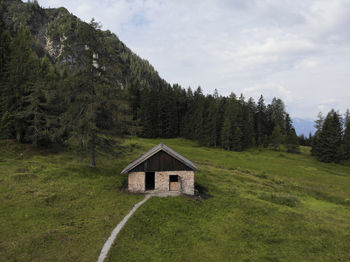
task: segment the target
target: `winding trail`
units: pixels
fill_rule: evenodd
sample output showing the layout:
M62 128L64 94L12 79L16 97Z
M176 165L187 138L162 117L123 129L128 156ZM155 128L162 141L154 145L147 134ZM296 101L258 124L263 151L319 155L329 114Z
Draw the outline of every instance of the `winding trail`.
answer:
M101 251L99 258L98 257L98 262L103 262L107 256L108 253L116 237L121 230L135 211L151 197L151 195L149 194L147 195L146 195L144 199L135 205L133 208L116 227L115 227L107 241L105 243Z

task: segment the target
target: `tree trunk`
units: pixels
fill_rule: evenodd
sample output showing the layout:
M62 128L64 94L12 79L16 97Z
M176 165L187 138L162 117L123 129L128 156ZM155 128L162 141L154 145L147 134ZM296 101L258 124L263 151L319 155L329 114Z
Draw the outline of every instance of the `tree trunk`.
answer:
M92 134L92 138L90 144L90 162L89 166L93 168L96 168L96 156L95 147L96 149L95 140L95 134Z
M38 146L38 138L37 134L35 134L33 140L33 145L36 149Z
M22 141L22 135L21 131L17 130L16 133L16 141L19 143L23 142Z

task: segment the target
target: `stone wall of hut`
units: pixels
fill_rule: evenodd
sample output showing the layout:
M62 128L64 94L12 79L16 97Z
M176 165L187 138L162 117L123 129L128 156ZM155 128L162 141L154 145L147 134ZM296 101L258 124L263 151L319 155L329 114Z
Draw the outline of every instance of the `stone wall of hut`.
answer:
M185 194L194 195L194 171L160 171L155 173L155 188L154 192L170 192L170 175L178 175L178 191ZM128 179L128 190L131 192L145 192L145 172L130 172Z

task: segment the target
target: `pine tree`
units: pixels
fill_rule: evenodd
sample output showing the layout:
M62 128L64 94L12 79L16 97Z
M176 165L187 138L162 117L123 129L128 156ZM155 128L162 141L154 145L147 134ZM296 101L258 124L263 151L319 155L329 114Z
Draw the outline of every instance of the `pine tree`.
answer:
M231 123L231 119L230 115L226 115L225 119L224 120L221 135L221 144L222 148L227 149L225 150L230 150L231 148L231 136L232 132L231 129L232 125Z
M134 79L129 82L131 82L130 85L127 81L126 86L126 87L128 91L129 97L128 97L131 109L132 109L132 120L136 121L139 117L139 109L141 105L141 84L139 80L140 79Z
M8 69L8 65L10 58L10 49L12 40L10 35L8 31L3 29L3 25L0 25L1 29L0 36L0 80L6 79L8 74L6 72ZM0 81L0 135L2 134L8 136L10 132L8 131L9 124L7 121L9 118L9 114L7 106L7 101L8 97L6 96L10 95L9 90L5 91L7 87L7 81ZM0 23L2 23L2 19L0 19ZM1 11L0 14L1 16Z
M106 53L104 39L97 23L93 20L88 24L79 21L76 33L78 39L72 39L66 43L66 56L74 58L69 60L75 65L79 65L75 70L71 76L71 80L68 87L71 89L69 106L63 117L64 121L63 126L68 129L70 134L68 142L73 145L78 141L78 145L88 150L90 157L90 167L96 167L96 152L98 147L102 150L107 150L113 141L113 139L109 139L108 135L113 128L121 128L117 126L118 113L118 106L113 98L121 87L111 86L111 71L105 70L115 63ZM106 117L109 121L104 121Z
M185 89L183 89L177 84L173 85L173 87L175 91L177 99L176 98L177 108L177 129L176 136L184 136L183 131L184 133L185 120L185 116L188 109L187 98Z
M231 145L231 149L235 151L241 151L243 148L242 144L242 140L243 134L240 128L241 127L236 126L233 133L232 132Z
M341 146L342 138L342 132L341 121L338 113L333 110L331 110L328 114L324 121L321 131L319 135L319 151L317 156L320 161L325 162L338 162L342 160L343 156L343 151Z
M25 107L23 108L25 116L26 116L28 124L26 128L27 130L26 135L36 148L39 146L39 141L41 137L45 131L46 118L45 111L46 100L44 88L45 88L41 81L34 81L28 88L28 93L25 97Z
M217 128L216 123L217 125L217 112L218 114L217 102L213 96L208 96L206 99L206 105L204 109L205 110L204 119L203 135L204 139L204 145L208 146L212 146L216 147L217 145L216 132Z
M27 139L36 147L40 145L48 145L51 141L51 137L53 130L50 129L58 123L53 124L53 120L59 115L54 113L58 110L54 106L59 106L58 100L51 100L55 98L55 94L57 90L53 88L55 80L57 77L53 66L47 57L45 57L40 60L37 60L35 68L35 79L28 89L28 92L25 97L25 102L24 113L26 116L27 121L26 134Z
M183 134L185 138L192 139L194 139L194 134L193 115L195 110L194 97L193 93L190 87L189 87L186 92L186 108L188 109L186 112L184 117L183 130L181 133Z
M25 109L25 96L28 92L29 87L33 84L33 77L35 76L35 72L33 72L36 56L32 50L33 42L29 29L23 26L20 26L18 31L11 44L10 53L10 58L6 70L6 82L3 88L3 93L4 99L3 104L6 109L2 118L3 127L6 125L7 134L11 136L14 131L17 142L22 142L25 134L26 122L26 118L24 113Z
M178 117L177 110L176 97L175 97L173 89L169 86L165 87L167 88L162 89L160 93L159 108L159 121L160 131L159 135L162 137L168 138L175 137L177 134Z
M320 136L324 122L324 118L321 112L318 113L318 118L315 122L315 128L316 130L311 142L312 149L311 150L311 154L314 156L319 156L320 152Z
M192 123L188 123L193 125L193 138L203 144L204 139L204 109L205 103L204 105L205 98L202 92L202 91L201 87L198 87L196 91L194 93L194 97L193 106L194 110L192 116Z
M280 146L283 140L283 135L282 137L281 129L279 125L275 125L275 126L272 133L271 138L271 143L274 150L280 150Z
M11 42L12 41L10 33L6 30L1 30L0 35L0 79L4 79L4 78L6 75L7 64L9 61L10 60Z
M256 138L255 138L257 145L261 145L263 144L267 134L266 129L266 124L267 120L266 115L266 105L265 105L263 96L261 95L258 102L257 106L257 110L255 118L255 130Z
M286 113L285 116L284 122L285 130L285 134L287 134L287 135L291 133L289 132L291 132L293 128L292 121L288 113Z
M299 146L298 137L296 133L294 128L291 128L291 129L287 135L286 140L287 152L292 153L299 153Z
M227 105L227 98L225 97L218 97L218 108L217 113L216 132L216 136L217 146L219 146L223 147L221 141L222 143L222 129L224 125L225 116L225 112Z
M230 97L228 98L225 106L224 119L221 134L221 145L224 149L229 150L234 150L233 146L233 137L235 133L237 125L236 118L236 102L237 102L235 94L231 93Z
M307 146L311 146L312 144L313 137L310 131L309 136L307 140Z
M306 141L307 139L304 134L302 134L298 136L298 141L300 145L305 146L306 146L307 141L306 143Z
M349 108L346 112L344 119L344 126L345 126L343 142L344 152L344 158L346 159L350 159L350 115Z
M294 127L293 129L292 121L290 118L289 114L286 114L284 122L285 126L285 133L284 138L287 149L287 152L292 153L298 153L299 151L299 146L298 135L297 137ZM305 142L305 137L304 140Z
M243 134L242 141L242 147L245 148L253 146L255 146L254 129L254 117L256 110L256 106L254 100L251 98L249 98L247 103L243 103L243 119L242 126L243 126L242 130Z
M267 113L269 117L269 123L272 130L277 124L281 129L281 133L283 134L287 133L285 131L286 128L285 123L285 119L288 117L290 121L289 114L287 117L285 111L285 106L282 100L275 97L272 100L270 105L268 106Z
M233 122L232 131L233 129L232 138L232 149L236 151L241 151L243 148L243 134L242 130L245 122L244 115L244 111L245 103L243 94L241 94L238 100L234 99L233 101L234 107Z

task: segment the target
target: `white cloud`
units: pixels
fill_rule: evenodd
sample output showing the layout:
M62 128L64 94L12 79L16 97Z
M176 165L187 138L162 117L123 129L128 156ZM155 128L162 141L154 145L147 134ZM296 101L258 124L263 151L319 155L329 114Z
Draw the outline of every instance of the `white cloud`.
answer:
M314 68L318 66L318 62L316 60L309 58L311 59L305 58L307 59L304 59L297 63L295 67L297 69L310 69Z
M333 106L343 111L349 106L350 58L350 0L308 0L304 1L284 0L247 0L243 1L217 0L180 0L176 1L164 0L101 0L97 1L89 0L40 0L41 5L54 7L63 6L87 22L93 17L102 22L104 29L109 29L117 34L120 39L136 53L149 61L168 82L180 84L184 87L201 85L205 92L212 93L216 87L221 94L227 95L232 92L239 94L243 92L246 97L252 96L257 97L262 93L265 97L278 96L285 100L288 109L292 116L305 118L316 117L318 110L324 111ZM320 102L330 97L335 100L331 105Z
M286 102L287 102L291 101L294 97L293 93L282 85L274 83L267 83L259 85L243 89L243 94L250 97L257 98L262 94L264 94L264 98L268 100L269 101L271 101L273 97L277 97L280 98Z
M311 51L316 48L313 43L308 40L304 39L299 39L295 36L292 35L287 37L284 39L273 38L269 38L265 39L262 43L255 43L244 47L239 51L239 55L247 56L252 55L278 54L293 53L306 52Z

